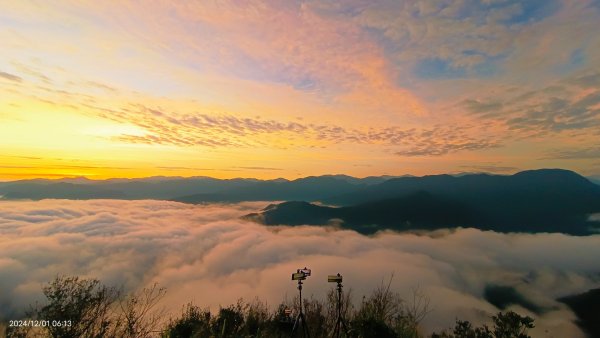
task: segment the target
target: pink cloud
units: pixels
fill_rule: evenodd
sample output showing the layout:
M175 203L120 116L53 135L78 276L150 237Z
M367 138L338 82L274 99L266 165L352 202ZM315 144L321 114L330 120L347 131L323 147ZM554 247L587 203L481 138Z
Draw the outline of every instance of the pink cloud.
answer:
M391 273L395 273L393 287L408 298L412 288L418 286L431 297L434 312L426 318L425 326L432 331L452 326L456 317L482 322L487 315L498 311L481 297L486 284L512 285L532 301L548 308L548 312L538 316L518 307L512 308L536 317L536 332L567 332L574 337L582 335L572 322L573 314L554 298L584 291L597 285L598 266L594 258L600 255L600 236L574 237L557 234L501 234L470 229L443 231L425 235L384 232L371 237L362 236L354 232L315 227L267 227L239 220L240 216L264 207L264 203L246 203L231 205L190 205L161 201L126 201L104 200L81 201L45 200L37 202L0 202L0 280L0 286L9 292L0 294L1 316L15 315L27 305L41 299L40 287L60 273L99 278L108 285L124 284L127 290L135 290L157 281L168 289L163 304L174 314L187 301L214 308L235 302L240 296L246 299L261 298L274 308L285 296L295 296L295 285L289 280L290 272L306 265L314 270L305 287L307 295L323 296L329 286L324 279L327 274L339 272L344 275L346 288L352 288L357 297L370 291Z

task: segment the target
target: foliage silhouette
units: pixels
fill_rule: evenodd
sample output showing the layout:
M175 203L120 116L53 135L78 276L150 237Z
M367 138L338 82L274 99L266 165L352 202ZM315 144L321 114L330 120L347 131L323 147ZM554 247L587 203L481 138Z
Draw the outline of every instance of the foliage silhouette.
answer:
M47 304L34 306L26 314L31 320L47 321L48 325L37 327L30 327L8 328L6 333L7 337L48 337L65 338L128 337L143 338L156 336L157 331L162 311L154 309L166 292L164 288L159 288L156 284L149 288L144 288L140 292L126 295L119 289L105 286L98 279L82 279L76 276L57 276L54 280L41 288L47 300Z
M528 329L534 328L534 320L527 316L522 316L512 311L504 313L500 312L496 315L491 317L495 326L491 329L486 325L479 327L475 327L468 321L457 320L452 333L444 332L438 334L434 333L431 338L531 338L527 333Z
M201 308L190 303L183 307L180 315L167 320L158 304L167 291L155 284L136 293L125 295L121 290L106 286L96 279L82 279L78 277L59 277L42 288L48 304L33 307L28 314L30 318L37 319L71 321L71 325L51 326L39 328L8 328L6 337L119 337L142 338L154 337L173 338L190 337L205 338L261 338L290 337L294 316L300 310L297 298L280 304L272 313L266 304L257 299L249 303L241 299L235 304L221 308L215 315L207 308ZM430 311L428 298L418 288L413 290L412 301L403 300L398 293L391 290L392 275L386 283L385 279L369 296L363 297L359 307L352 305L351 290L344 295L342 311L349 325L349 337L356 338L415 338L424 337L420 324ZM532 318L521 316L514 312L500 313L491 317L494 326L473 327L470 322L458 320L451 332L434 333L431 338L528 338L527 330L534 327ZM311 297L303 302L304 311L312 338L330 337L337 318L337 299L336 290L331 288L324 301Z

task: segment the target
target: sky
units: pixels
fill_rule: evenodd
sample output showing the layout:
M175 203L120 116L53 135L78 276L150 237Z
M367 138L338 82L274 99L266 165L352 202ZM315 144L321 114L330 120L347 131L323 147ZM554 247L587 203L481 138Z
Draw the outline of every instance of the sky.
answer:
M321 1L93 1L0 1L0 180L83 176L96 179L116 177L185 176L292 178L326 174L346 174L355 176L484 172L507 174L526 169L556 167L574 170L585 175L600 175L600 1L533 0L525 2L508 0L410 1L373 0Z
M45 304L42 287L58 276L76 275L82 278L96 278L108 286L123 287L127 293L155 284L166 288L166 295L159 305L168 312L167 318L180 314L183 306L190 302L202 308L209 307L214 312L237 301L240 297L250 302L257 297L273 310L285 299L290 301L297 295L296 284L290 280L291 273L305 266L312 269L312 275L304 282L303 295L322 299L331 285L326 282L326 275L340 273L344 276L344 291L352 290L354 304L358 306L362 298L393 275L390 288L410 304L415 287L430 300L430 311L423 323L423 329L429 332L453 327L456 319L469 320L475 325L490 324L489 317L500 311L482 297L486 286L512 287L530 303L541 309L537 314L518 305L511 305L507 309L535 318L535 328L529 333L535 337L586 337L575 324L576 315L556 298L584 292L597 287L600 280L600 236L572 236L561 234L506 234L470 229L442 230L421 235L383 231L369 237L352 231L321 227L268 227L243 220L239 217L267 205L260 202L220 205L192 205L166 201L141 200L137 201L95 200L83 201L45 200L40 201L0 201L0 290L0 320L20 318L30 304Z

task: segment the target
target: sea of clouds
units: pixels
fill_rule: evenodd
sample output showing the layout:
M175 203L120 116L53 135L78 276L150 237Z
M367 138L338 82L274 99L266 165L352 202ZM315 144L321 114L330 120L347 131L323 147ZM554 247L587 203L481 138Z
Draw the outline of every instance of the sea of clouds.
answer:
M574 323L575 315L555 298L585 291L600 286L600 236L577 237L559 234L503 234L473 229L446 230L425 234L383 232L368 237L351 231L317 227L268 227L242 220L240 216L260 210L266 203L242 203L230 205L192 205L163 201L92 200L88 201L45 200L40 201L0 201L0 320L17 319L30 304L44 300L40 288L58 275L76 275L88 278L97 278L107 285L123 286L130 292L157 282L168 289L162 304L175 316L188 301L214 309L234 303L241 297L249 301L258 297L274 308L285 298L296 296L296 286L290 279L291 272L305 266L313 269L313 275L305 283L304 294L322 297L331 286L325 281L328 274L343 273L345 287L353 290L355 304L394 272L392 285L405 299L411 299L413 288L417 287L430 297L432 310L423 323L429 332L453 326L456 318L482 323L499 310L483 298L484 288L489 284L513 286L530 301L547 310L540 315L517 306L509 308L536 318L535 336L584 337Z

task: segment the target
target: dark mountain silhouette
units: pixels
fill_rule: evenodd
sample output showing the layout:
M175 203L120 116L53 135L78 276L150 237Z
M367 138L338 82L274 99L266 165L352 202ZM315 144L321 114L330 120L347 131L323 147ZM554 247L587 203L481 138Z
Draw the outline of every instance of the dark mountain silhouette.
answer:
M592 337L600 337L600 321L598 320L600 317L600 288L596 289L592 289L582 294L569 296L558 299L559 301L568 305L578 317L577 324Z
M259 180L251 179L239 179L223 180L207 177L182 178L178 177L152 177L140 179L124 179L92 180L81 178L54 180L39 179L0 183L0 194L6 199L31 199L35 200L47 198L86 199L103 198L126 199L168 199L187 194L192 194L201 191L211 193L234 187L255 184Z
M74 199L100 199L104 198L117 199L122 199L126 196L122 191L112 190L108 188L62 182L49 184L45 183L28 183L8 184L0 187L0 195L5 199L36 199L34 200L49 198Z
M91 180L83 177L69 178L57 180L37 179L8 182L0 182L0 196L6 199L30 199L37 200L47 198L83 199L104 198L127 199L164 199L192 203L215 202L231 202L265 200L279 201L284 200L300 200L315 201L337 195L357 191L369 185L378 184L392 177L388 176L359 178L342 175L328 175L324 176L303 178L291 181L284 179L267 180L249 179L218 179L207 177L194 177L190 178L174 177L154 177L139 179L125 179Z
M349 183L358 184L365 184L369 185L378 184L386 181L390 179L401 177L412 177L412 175L394 176L385 175L381 176L371 176L362 178L358 178L346 175L324 175L318 177L325 178L333 178L345 181Z
M334 208L335 207L320 206L306 202L293 201L267 207L260 213L249 214L244 218L268 225L299 225L303 224L314 225L324 225L342 222L342 226L363 233L373 233L382 229L404 230L417 229L433 229L462 226L463 222L471 217L470 212L467 207L449 200L438 198L426 192L419 192L408 196L367 203L357 206Z
M491 284L485 286L483 296L485 300L502 310L506 309L512 305L519 305L537 314L541 314L548 310L536 304L528 299L515 288L510 286L495 285Z
M445 175L435 175L419 177L404 177L391 179L355 193L343 194L324 200L325 204L340 205L352 205L371 201L375 198L383 199L408 195L420 191L425 191L438 195L455 196L459 194L465 197L473 196L477 199L498 193L509 194L515 192L541 194L571 191L584 192L597 192L600 187L574 172L560 169L541 169L535 170L523 171L510 176L483 174L477 174L457 176Z
M264 201L300 200L309 201L316 201L334 196L338 194L350 193L359 191L371 184L380 183L386 180L383 178L369 177L362 179L339 175L328 175L316 177L312 176L291 181L260 181L250 185L233 187L214 193L203 193L175 198L172 200L189 203L214 202Z
M340 219L343 227L356 230L362 233L371 233L383 229L403 230L422 229L428 230L452 227L471 227L502 232L557 232L580 235L593 233L591 228L600 224L588 221L590 214L600 212L600 187L571 171L553 169L520 172L511 176L473 175L458 177L443 175L392 179L376 185L366 187L357 192L345 194L324 201L351 204L343 207L329 207L296 202L287 202L268 208L257 214L250 214L246 218L269 225L282 224L293 225L302 224L323 225L329 223L329 219Z
M246 218L266 224L303 225L301 224L321 225L329 223L336 218L336 210L332 208L323 207L302 201L291 201L279 204L272 204L266 207L262 213L255 213L245 216Z
M255 179L230 179L224 180L207 177L181 178L156 177L148 179L124 181L118 182L111 182L101 185L108 188L117 189L123 191L129 199L142 199L146 198L153 199L172 199L178 196L192 194L200 192L209 193L216 193L223 190L228 189L254 185L259 181Z

